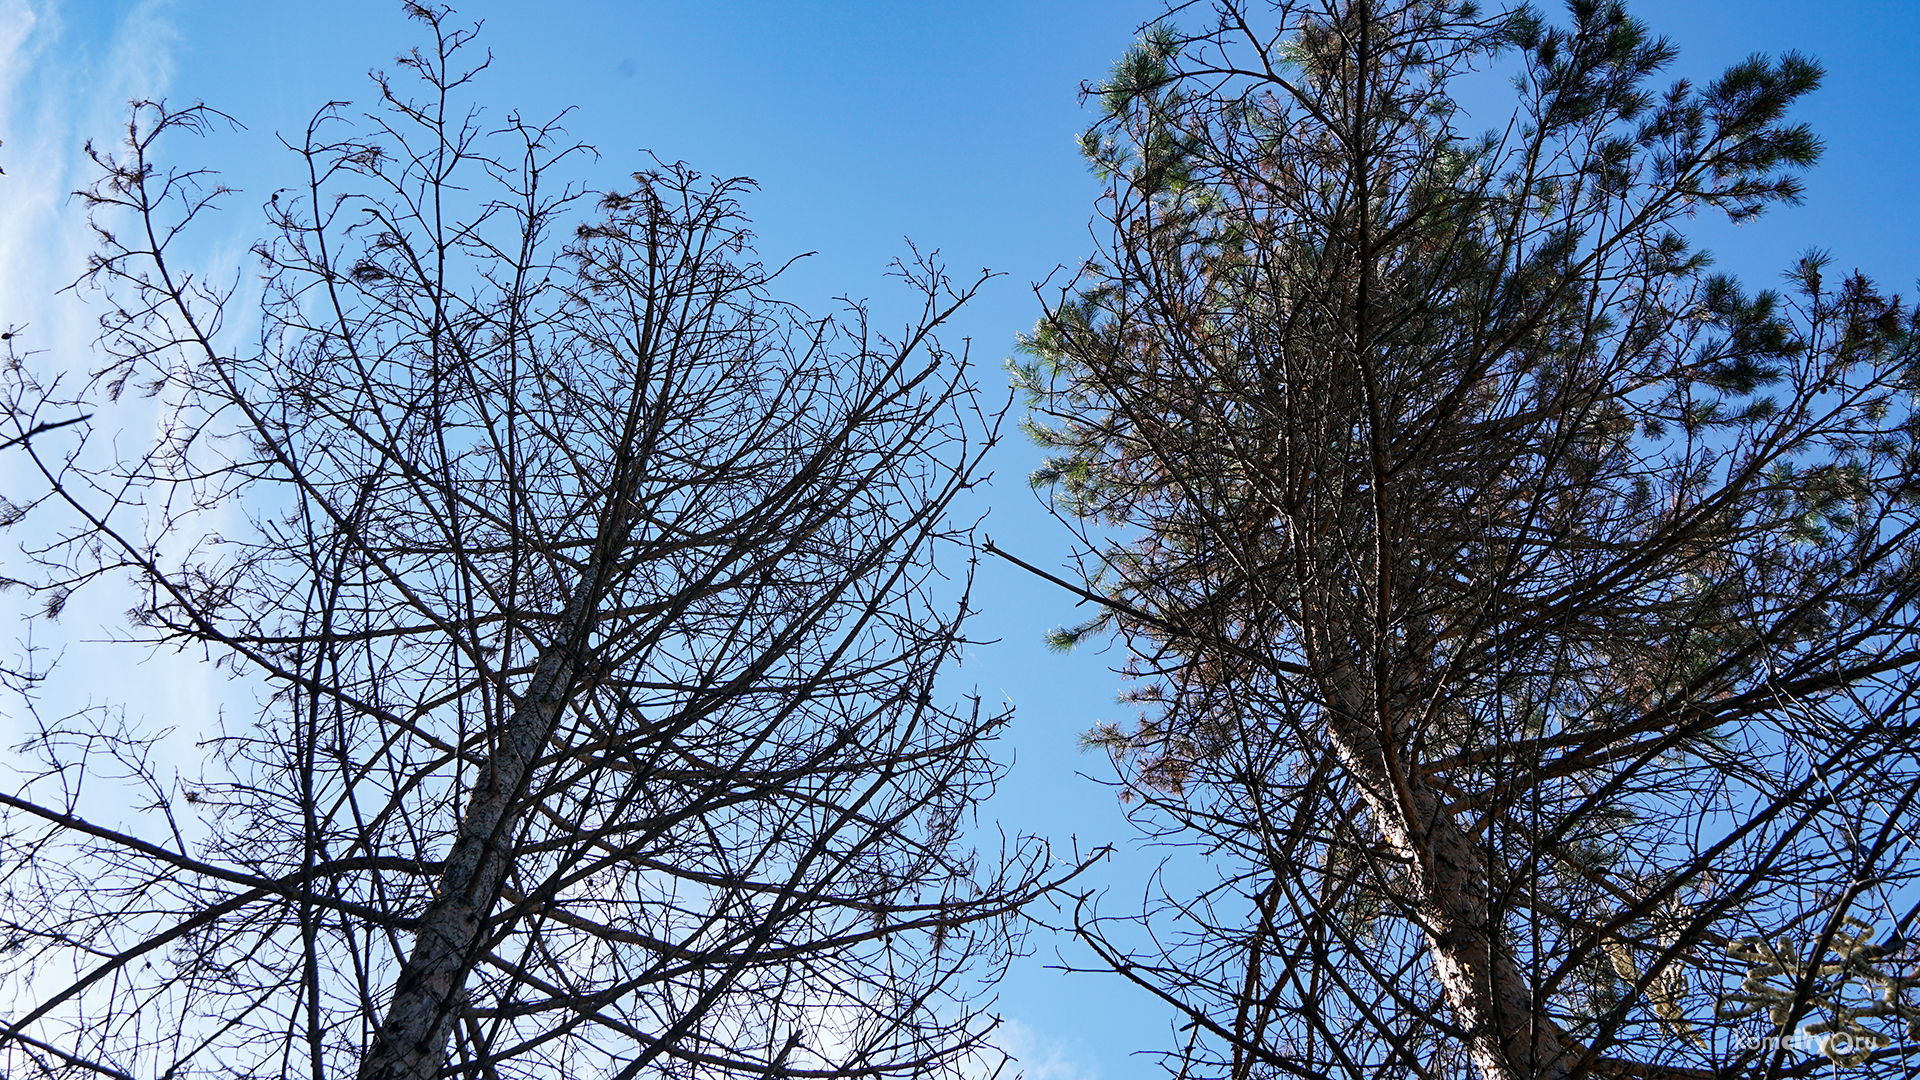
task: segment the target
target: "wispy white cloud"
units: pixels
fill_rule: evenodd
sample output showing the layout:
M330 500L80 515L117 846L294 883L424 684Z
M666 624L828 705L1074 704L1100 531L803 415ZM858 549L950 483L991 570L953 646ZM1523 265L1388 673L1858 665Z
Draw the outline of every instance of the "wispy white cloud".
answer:
M8 174L0 180L0 323L33 325L32 348L66 352L91 340L89 320L79 304L57 292L83 269L91 245L83 209L69 195L90 178L85 146L89 139L110 148L124 128L128 100L163 96L171 77L177 36L160 0L139 3L108 25L74 24L65 5L47 0L0 0L0 166Z
M97 323L88 296L65 290L84 270L93 242L84 205L70 194L94 179L86 143L111 150L124 135L129 100L164 97L172 77L178 37L162 0L147 0L115 14L111 21L86 21L69 5L50 0L0 0L0 169L0 326L17 334L12 343L38 378L83 379L92 367ZM226 679L192 654L153 654L102 641L124 635L124 612L133 599L116 587L81 590L56 622L41 621L31 631L36 645L47 651L31 663L42 668L54 654L60 659L38 697L41 716L55 716L126 700L130 720L151 733L170 728L179 732L178 744L162 758L169 771L196 772L194 739L206 733L227 694ZM0 574L25 577L19 545L45 543L58 528L60 516L49 508L0 533ZM23 453L0 452L0 494L20 503L45 490ZM11 616L38 603L16 591L4 600L7 618L0 626L0 663L16 666L24 632ZM164 422L159 403L124 401L115 420L140 425ZM10 702L0 706L8 746L18 741L22 719Z
M1016 1019L1003 1020L995 1032L995 1042L1014 1059L1013 1065L1002 1075L1003 1079L1017 1074L1027 1080L1101 1080L1098 1069L1079 1058L1073 1041L1048 1034Z

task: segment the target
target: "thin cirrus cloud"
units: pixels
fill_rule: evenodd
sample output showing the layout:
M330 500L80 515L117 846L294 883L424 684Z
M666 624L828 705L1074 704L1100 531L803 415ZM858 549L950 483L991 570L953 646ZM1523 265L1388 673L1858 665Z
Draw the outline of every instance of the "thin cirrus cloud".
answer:
M112 19L68 17L72 8L58 3L0 0L0 196L0 325L37 379L58 378L76 389L96 368L97 313L86 290L66 288L82 275L95 240L83 201L72 195L95 179L86 148L115 153L125 136L129 101L163 98L171 86L179 37L161 2L134 3ZM86 723L130 723L159 734L153 763L164 784L196 775L203 752L195 745L219 720L223 705L247 694L191 653L133 651L112 643L124 638L125 610L136 599L122 589L81 589L56 619L22 630L17 614L40 607L45 598L12 590L0 595L0 664L12 670L52 670L30 703L10 695L0 706L0 746L17 747L32 739L40 724L87 716ZM9 561L23 557L19 550L51 542L62 527L58 508L50 506L0 534ZM28 455L17 449L0 455L0 497L24 503L45 490ZM159 403L130 394L114 407L113 426L166 425L170 417ZM124 798L83 806L102 823L134 822ZM236 251L208 248L206 264L236 281ZM32 765L13 754L0 762L11 784ZM87 790L104 794L112 786L96 782ZM137 684L139 694L110 697Z
M87 181L88 165L83 149L88 140L109 149L124 127L128 101L163 96L171 80L176 34L156 0L139 3L105 26L70 21L62 4L0 0L0 167L5 169L0 207L0 320L14 326L30 322L40 325L34 348L49 349L75 331L85 333L90 322L70 297L57 297L50 285L63 284L81 272L90 244L83 208L69 194ZM85 346L87 338L58 343Z

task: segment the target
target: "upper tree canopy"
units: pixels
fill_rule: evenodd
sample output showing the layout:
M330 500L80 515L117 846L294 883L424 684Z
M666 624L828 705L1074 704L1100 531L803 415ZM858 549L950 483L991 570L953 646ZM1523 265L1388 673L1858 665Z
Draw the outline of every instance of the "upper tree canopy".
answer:
M1083 907L1076 925L1102 961L1184 1010L1191 1022L1170 1063L1185 1075L1792 1075L1843 1064L1901 1070L1914 1010L1893 957L1908 924L1920 722L1906 704L1920 684L1913 310L1813 252L1791 268L1784 291L1743 289L1683 236L1694 214L1748 219L1797 198L1820 143L1786 111L1821 75L1806 57L1752 58L1704 85L1657 82L1676 52L1615 4L1575 0L1563 17L1420 0L1225 2L1154 25L1095 93L1106 111L1082 145L1104 179L1105 244L1039 323L1018 378L1033 396L1032 433L1054 453L1035 477L1077 525L1100 617L1057 636L1062 646L1105 628L1129 643L1139 722L1099 729L1148 825L1213 853L1218 881L1167 885L1159 905L1129 917ZM1511 115L1467 114L1456 91L1511 75Z

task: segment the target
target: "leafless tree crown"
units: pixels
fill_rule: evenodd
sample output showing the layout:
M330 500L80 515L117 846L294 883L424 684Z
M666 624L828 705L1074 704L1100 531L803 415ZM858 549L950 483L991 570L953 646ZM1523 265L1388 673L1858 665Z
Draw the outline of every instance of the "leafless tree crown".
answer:
M364 117L330 105L296 142L304 182L272 195L260 331L249 348L228 343L236 296L184 268L177 236L222 193L205 173L169 169L156 147L221 120L209 109L142 104L88 193L101 245L86 281L106 311L93 378L8 369L9 422L42 485L25 509L59 531L31 551L45 615L100 579L133 580L132 639L201 649L260 689L259 712L208 733L206 774L176 783L148 753L141 723L90 713L42 723L35 774L5 796L5 974L15 995L0 1033L6 1072L119 1076L502 1077L933 1076L992 1060L979 981L1009 954L1017 912L1052 873L1044 847L1023 841L984 861L963 842L963 815L999 775L986 750L1007 715L949 701L934 681L962 644L970 532L949 519L998 426L935 331L973 293L926 260L900 269L922 310L897 336L871 329L860 307L818 319L772 299L737 200L751 186L657 163L605 196L556 181L577 150L558 129L471 110L470 33L415 5L433 37ZM88 821L115 770L143 793L149 831ZM111 427L115 399L156 405L155 438ZM45 428L78 410L99 415L66 431Z

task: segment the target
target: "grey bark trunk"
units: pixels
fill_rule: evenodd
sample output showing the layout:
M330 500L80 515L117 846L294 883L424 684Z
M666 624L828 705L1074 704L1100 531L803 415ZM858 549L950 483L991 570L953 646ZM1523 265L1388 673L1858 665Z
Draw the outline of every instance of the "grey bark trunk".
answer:
M1333 680L1336 708L1329 710L1329 731L1337 753L1381 827L1385 841L1410 864L1422 923L1437 977L1457 1021L1470 1032L1469 1055L1483 1080L1569 1080L1577 1075L1638 1080L1713 1080L1712 1071L1646 1063L1598 1055L1579 1068L1589 1049L1565 1033L1537 1006L1529 981L1504 942L1493 914L1488 861L1447 809L1444 800L1409 770L1395 781L1379 729L1369 721L1371 696L1353 685L1358 676L1349 669Z
M1492 909L1487 861L1438 797L1417 775L1392 775L1380 733L1370 721L1369 695L1336 685L1336 707L1329 710L1329 731L1343 765L1354 779L1389 844L1410 865L1415 897L1436 974L1457 1021L1470 1032L1469 1053L1483 1080L1566 1080L1585 1052L1535 1007L1529 982L1502 940Z
M597 573L585 574L555 636L538 661L532 679L477 778L434 899L420 920L414 947L399 976L389 1010L361 1064L359 1080L433 1080L441 1071L450 1032L464 999L466 976L480 953L488 919L505 882L529 773L550 739L580 669L590 626Z

